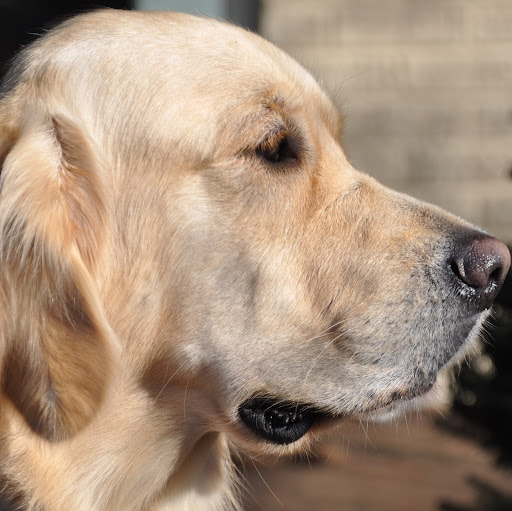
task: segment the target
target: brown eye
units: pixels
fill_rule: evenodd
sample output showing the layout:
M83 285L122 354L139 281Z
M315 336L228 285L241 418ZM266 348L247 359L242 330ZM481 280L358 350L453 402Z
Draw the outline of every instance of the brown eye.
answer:
M298 160L298 153L297 148L289 134L286 131L276 136L271 137L268 139L258 147L257 152L263 159L270 163L275 164L289 163Z

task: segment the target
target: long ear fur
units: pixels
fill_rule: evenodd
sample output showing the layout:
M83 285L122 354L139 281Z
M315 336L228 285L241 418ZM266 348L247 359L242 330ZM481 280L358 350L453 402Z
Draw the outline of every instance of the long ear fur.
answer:
M51 440L62 439L74 434L90 422L102 402L113 361L113 345L97 294L93 277L104 231L105 208L98 162L94 159L90 143L69 120L53 117L26 121L14 136L7 128L1 134L5 157L2 168L0 199L0 292L1 378L2 390L11 399L33 430Z

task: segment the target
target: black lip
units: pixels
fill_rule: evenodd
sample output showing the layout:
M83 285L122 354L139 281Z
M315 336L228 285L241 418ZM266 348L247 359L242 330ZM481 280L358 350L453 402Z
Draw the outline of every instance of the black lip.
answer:
M246 425L250 429L259 436L274 443L283 445L292 443L298 440L307 433L317 418L323 414L309 405L278 401L271 398L257 397L245 401L239 408L238 412L241 419Z

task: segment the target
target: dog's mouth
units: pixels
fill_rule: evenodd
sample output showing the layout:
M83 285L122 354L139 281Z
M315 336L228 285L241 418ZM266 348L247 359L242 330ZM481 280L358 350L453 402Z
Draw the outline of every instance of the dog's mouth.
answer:
M255 397L244 402L238 409L239 416L246 426L259 436L272 442L283 445L292 443L298 440L306 434L315 422L325 414L317 410L310 405L301 404L279 401L271 398L263 397Z
M415 404L421 404L423 398L430 393L436 382L436 378L417 386L407 392L390 392L385 400L380 400L370 405L366 408L338 414L331 412L322 411L313 405L280 400L272 397L256 396L243 402L238 409L239 418L249 429L259 437L276 444L284 445L294 443L308 433L314 424L318 422L318 426L325 427L342 418L364 418L368 420L380 422L396 415L400 415Z

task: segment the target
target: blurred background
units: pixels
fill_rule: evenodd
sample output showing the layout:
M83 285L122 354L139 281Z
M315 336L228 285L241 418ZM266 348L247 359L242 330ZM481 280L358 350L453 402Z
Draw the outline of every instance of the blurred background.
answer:
M129 9L178 10L224 18L259 32L292 55L312 71L346 116L343 144L353 165L392 187L437 204L473 222L512 245L512 2L508 0L149 0L75 1L0 0L0 65L3 72L14 53L54 23L72 14L103 6ZM447 390L447 404L442 410L426 412L389 425L347 424L320 443L308 458L256 464L249 460L240 461L249 491L245 511L303 511L312 509L354 511L512 511L512 282L509 278L500 296L479 355L457 370Z

